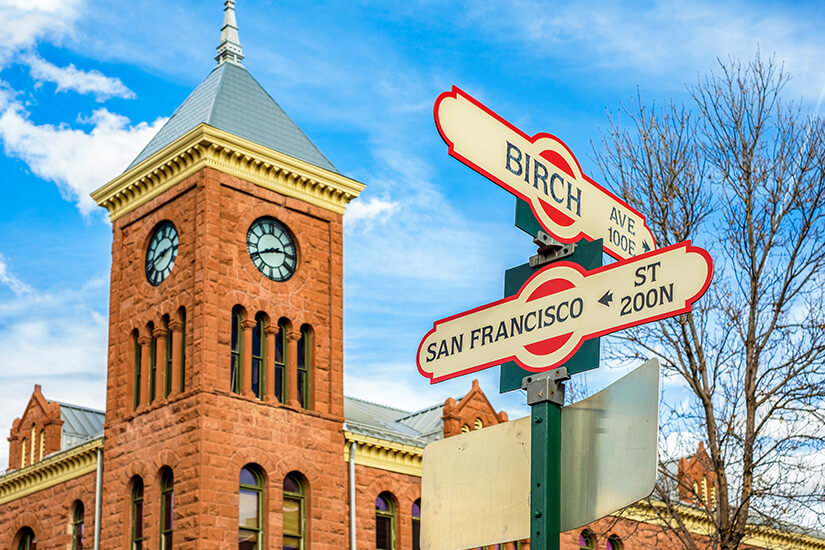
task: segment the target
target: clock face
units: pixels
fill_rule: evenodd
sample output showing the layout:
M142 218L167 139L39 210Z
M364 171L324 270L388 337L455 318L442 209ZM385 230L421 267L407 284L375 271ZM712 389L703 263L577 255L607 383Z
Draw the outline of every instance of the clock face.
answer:
M174 225L169 221L163 221L155 228L149 243L146 254L145 269L147 279L151 285L157 286L167 278L173 267L178 253L178 234Z
M274 281L285 281L291 277L295 271L297 264L297 251L293 237L286 226L272 217L262 217L255 221L250 227L247 234L247 246L250 257L253 263L262 274Z

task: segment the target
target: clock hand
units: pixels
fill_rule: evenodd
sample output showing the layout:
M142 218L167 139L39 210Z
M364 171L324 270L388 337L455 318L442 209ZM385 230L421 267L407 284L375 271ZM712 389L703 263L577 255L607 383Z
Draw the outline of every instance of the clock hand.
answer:
M280 253L284 252L279 248L272 247L259 251L259 253L268 253L273 252Z
M159 261L163 260L167 255L171 253L172 248L173 247L169 246L159 253L158 257L154 260L153 265L157 265Z

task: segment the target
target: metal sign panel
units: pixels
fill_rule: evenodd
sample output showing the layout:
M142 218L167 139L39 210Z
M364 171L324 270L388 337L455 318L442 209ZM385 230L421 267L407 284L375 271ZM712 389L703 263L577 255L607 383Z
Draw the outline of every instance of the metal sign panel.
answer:
M574 529L608 515L650 495L656 479L657 459L659 386L659 361L652 359L600 392L582 401L562 408L561 415L562 428L561 485L562 502L560 523L562 531Z
M421 548L425 550L455 550L472 548L528 538L530 529L529 499L530 491L530 417L455 436L431 443L425 449L423 455L422 492Z
M535 372L550 370L562 364L578 350L584 341L623 329L662 319L690 311L692 305L708 288L712 275L712 259L706 251L685 242L589 271L574 263L559 261L537 271L515 295L438 321L422 340L416 353L419 372L434 383L513 360L523 368Z
M439 133L449 148L449 154L513 194L529 203L536 218L548 234L565 243L603 238L605 251L616 259L624 259L645 253L655 248L655 241L644 216L583 173L575 156L561 140L547 133L529 136L505 120L465 92L454 86L451 90L440 95L435 103L434 114Z

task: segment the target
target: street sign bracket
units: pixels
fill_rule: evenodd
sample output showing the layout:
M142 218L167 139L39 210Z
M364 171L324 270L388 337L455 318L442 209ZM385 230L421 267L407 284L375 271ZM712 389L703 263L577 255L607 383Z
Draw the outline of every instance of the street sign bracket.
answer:
M575 252L576 247L576 243L564 244L554 239L543 231L539 231L533 241L537 245L538 249L537 254L529 258L529 264L533 269L571 255Z
M522 381L522 389L525 389L527 393L527 404L532 406L544 402L549 402L561 406L564 404L565 390L564 382L571 379L566 367L559 367L550 371L539 373L525 377Z

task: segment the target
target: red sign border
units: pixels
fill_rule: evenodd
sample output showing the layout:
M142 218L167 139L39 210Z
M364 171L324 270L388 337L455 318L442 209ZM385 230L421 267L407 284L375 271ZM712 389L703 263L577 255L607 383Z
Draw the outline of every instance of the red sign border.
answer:
M514 360L521 368L533 372L545 372L560 366L574 355L585 341L621 330L657 321L689 312L696 301L703 296L708 289L714 273L714 261L705 249L692 245L691 239L659 249L655 249L641 255L621 260L589 271L577 264L566 261L555 262L536 271L520 288L515 294L433 322L433 328L424 335L417 349L416 356L416 365L420 374L429 379L432 384L482 370ZM575 269L585 277L658 255L679 248L685 248L686 252L699 253L708 263L708 274L703 285L697 293L687 301L685 307L680 309L636 322L632 322L583 336L573 350L550 367L537 369L525 365L514 355L465 369L461 371L438 377L424 371L420 363L420 354L425 341L434 332L440 324L516 299L533 278L546 271L559 266L563 266Z
M531 143L543 138L550 138L564 147L574 160L579 171L587 182L598 188L614 200L644 220L644 225L653 241L652 250L656 249L655 237L647 222L647 218L620 198L585 174L581 167L577 158L570 148L560 139L554 135L546 132L537 133L531 137L461 89L454 84L450 91L442 92L437 98L434 105L434 118L437 129L442 139L448 147L448 154L474 170L512 194L520 198L529 204L535 218L546 231L555 238L566 244L576 242L583 238L591 242L604 236L596 237L590 236L580 230L579 234L571 238L561 238L545 226L531 199L465 157L455 151L453 142L448 139L441 125L438 115L439 107L442 101L448 98L457 99L459 94L464 98ZM604 252L619 261L626 259L603 247Z

